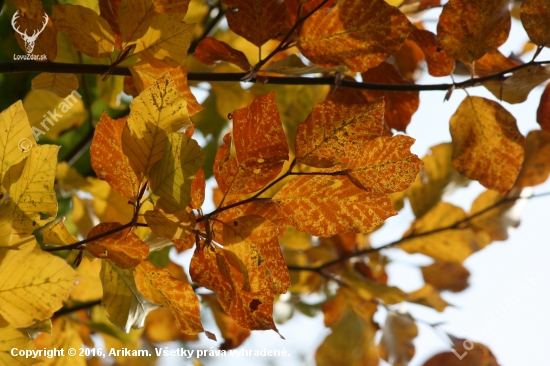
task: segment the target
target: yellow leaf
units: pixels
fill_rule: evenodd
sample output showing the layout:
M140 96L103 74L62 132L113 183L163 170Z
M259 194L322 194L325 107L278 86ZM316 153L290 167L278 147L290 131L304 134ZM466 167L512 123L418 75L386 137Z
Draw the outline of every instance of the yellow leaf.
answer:
M40 321L38 321L31 325L25 328L20 329L26 331L27 335L30 340L34 340L39 335L43 333L50 334L51 336L52 332L52 322L50 318Z
M83 347L83 342L78 331L79 324L75 322L68 317L60 317L53 320L53 330L51 334L41 334L38 338L34 340L34 345L39 349L56 350L64 352L61 356L56 355L45 358L45 362L44 366L87 366L86 357L80 351ZM70 348L78 352L73 356L68 356Z
M150 341L157 343L162 343L180 340L186 342L196 341L199 339L197 335L190 335L182 333L177 326L175 318L169 309L163 307L158 309L153 310L146 318L144 334Z
M57 200L54 188L54 184L59 146L49 145L43 145L32 148L30 155L26 161L20 176L17 179L8 175L10 196L15 205L13 216L13 227L19 234L29 234L40 227L55 219L57 212Z
M62 245L66 245L78 242L78 239L74 235L70 234L64 224L64 220L60 220L44 228L43 235L43 241L45 245L51 244Z
M62 5L54 5L52 8L52 18L57 29L66 32L70 37L74 47L83 53L91 57L102 58L106 58L110 56L114 49L114 38L112 29L108 22L91 9L78 5L64 4Z
M386 304L394 304L402 302L406 299L406 294L400 289L398 287L385 285L364 277L351 268L347 267L341 272L345 283L349 283L351 288L363 299L370 301L376 299L380 299Z
M121 331L128 333L131 328L137 329L144 327L145 318L149 312L159 307L145 298L137 289L134 277L134 269L122 269L109 261L103 259L100 275L103 287L103 293L102 304L109 319Z
M430 307L431 307L440 312L444 311L449 304L441 298L439 293L433 286L429 284L425 284L421 289L415 291L408 294L407 301Z
M42 251L37 245L32 252L17 251L11 250L7 252L0 265L0 314L11 325L17 327L25 327L31 325L37 320L42 320L53 315L55 311L62 307L62 304L80 277L63 259Z
M12 236L12 223L13 205L13 201L10 200L6 202L0 203L0 247L7 247L10 243Z
M186 211L178 211L173 214L168 214L161 210L162 209L155 208L155 210L145 211L144 217L151 230L158 236L170 239L182 239L186 238L190 235L196 224L195 220L195 216L192 212Z
M204 331L200 318L200 307L198 299L190 285L176 279L170 275L168 269L157 268L149 262L145 261L136 266L136 284L139 291L152 301L157 304L165 306L169 308L175 318L179 329L186 334L196 334Z
M189 118L187 103L178 91L171 75L167 73L146 89L132 101L130 114L122 135L122 146L124 151L135 171L148 174L153 164L162 158L165 146L164 141L168 132L175 132L186 129L193 124Z
M524 155L524 138L519 131L514 117L498 103L481 97L466 97L450 120L450 130L453 142L453 155L452 164L460 173L471 179L479 181L484 187L504 193L512 187L517 177Z
M100 259L90 259L85 256L76 270L79 275L81 275L82 279L75 288L71 291L70 295L71 299L81 302L85 302L97 300L103 298L103 293L102 284L100 278L100 273L102 265Z
M203 164L205 158L205 154L196 141L180 134L170 133L165 140L166 146L162 159L153 166L150 172L150 179L151 197L156 206L168 213L172 213L184 209L191 202L191 185L195 175Z
M521 103L527 100L529 94L533 89L547 80L550 79L550 67L541 65L532 65L513 72L511 76L507 77L504 81L498 81L492 80L484 82L483 85L497 98L512 104Z
M27 366L34 365L37 361L36 359L17 356L12 356L11 352L14 348L24 352L27 351L31 351L36 349L35 347L26 334L21 330L16 329L10 325L6 327L0 328L0 364L12 366Z
M280 244L285 248L293 250L298 250L300 251L310 249L313 245L312 240L312 236L305 232L300 231L292 227L290 227L279 239Z
M119 22L120 33L122 40L122 48L126 47L130 44L135 42L144 35L149 27L151 18L156 14L154 11L154 1L150 0L121 0L118 6Z
M137 44L133 55L137 55L143 60L148 60L152 58L162 61L174 67L181 65L187 56L187 49L189 48L195 26L194 24L185 24L179 20L180 16L169 14L161 14L153 17L145 34L137 40Z
M51 92L57 95L62 98L64 98L71 94L74 90L78 89L79 85L76 75L72 74L63 74L45 73L41 73L35 77L32 81L32 90L43 90Z
M404 241L399 247L409 253L421 253L443 261L460 263L470 255L483 247L486 243L483 238L479 238L471 228L457 226L450 229L436 232L432 234L426 233L451 226L466 219L466 214L463 209L457 207L445 202L440 201L436 206L412 224L410 229L403 236Z
M88 118L81 95L75 90L65 98L61 98L54 94L43 90L33 91L28 92L23 101L23 104L28 115L32 130L32 132L37 140L42 134L51 139L55 139L64 131L69 129L74 126L79 126Z
M36 144L33 138L26 112L21 101L17 101L7 109L0 113L0 131L3 131L0 135L0 186L1 186L5 175L10 166L15 165L28 156L30 151ZM0 194L4 189L0 188Z
M385 322L379 346L379 351L380 357L392 365L399 366L407 366L415 353L415 348L413 344L413 340L418 334L418 328L409 313L404 313L389 311L387 316Z

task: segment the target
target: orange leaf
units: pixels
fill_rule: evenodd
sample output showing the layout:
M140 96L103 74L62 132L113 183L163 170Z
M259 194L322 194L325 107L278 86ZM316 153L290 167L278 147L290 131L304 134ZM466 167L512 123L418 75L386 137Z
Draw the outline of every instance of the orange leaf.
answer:
M124 269L136 266L148 256L149 252L149 246L145 243L134 233L130 231L130 227L112 234L101 238L87 244L86 247L89 252L96 257L104 259L110 259L120 267ZM91 238L122 226L119 222L104 222L94 227L88 234L88 238Z
M257 292L267 294L280 294L285 293L290 285L289 273L280 248L277 238L277 228L273 223L260 216L252 215L236 218L229 222L223 222L223 242L225 249L234 253L243 263L246 267L250 282L250 288L249 292Z
M396 8L387 4L384 0L374 0L366 2L361 0L341 0L334 8L321 8L305 21L298 42L298 46L304 55L313 62L322 67L329 68L345 64L354 72L362 72L378 65L402 46L411 30L411 26L405 15Z
M415 155L410 152L410 148L415 140L410 137L402 135L398 135L393 137L380 137L365 144L362 153L352 160L348 165L350 179L368 192L381 193L392 193L402 191L408 188L415 180L423 164L421 160Z
M418 108L419 104L419 92L393 92L371 91L364 91L370 101L375 100L384 96L385 108L384 118L388 127L401 131L405 131L407 126L410 122L412 116ZM413 83L403 78L392 65L385 62L378 66L362 74L363 81L368 82L390 84L408 84L412 85Z
M223 309L215 297L216 296L203 294L205 295L201 295L202 299L207 301L210 308L214 316L217 325L225 341L220 347L220 349L225 350L234 349L238 347L250 336L251 332L247 329L238 326L235 322Z
M538 185L546 181L550 173L550 133L544 131L530 131L525 140L525 156L522 167L515 184L516 187L525 187Z
M212 37L207 37L200 41L195 50L194 58L208 66L214 66L217 62L224 61L232 63L236 65L245 71L249 70L251 66L245 54L242 52L235 49L226 43L218 40Z
M395 60L395 64L394 65L400 74L404 77L409 80L413 80L415 72L425 57L422 50L415 42L411 41L411 37L412 33L409 34L409 39L406 40L402 46L397 52L392 55Z
M194 209L200 209L204 203L205 195L205 176L203 168L200 168L198 172L196 173L191 185L191 191L190 193L191 197L191 201L189 205Z
M479 77L483 77L495 74L513 68L522 64L522 62L515 59L509 58L504 56L500 51L496 50L491 50L478 60L476 61L475 66L475 74L479 76Z
M143 260L136 268L135 274L136 286L141 293L152 302L169 308L175 318L178 327L184 334L196 334L204 331L201 323L200 314L200 305L198 299L190 285L174 278L170 274L168 269L161 268L157 268L149 262Z
M381 135L383 126L382 115L383 99L372 103L357 105L346 105L338 104L328 101L316 105L306 121L299 125L295 142L297 162L310 166L322 168L327 168L338 164L347 162L362 152L363 144Z
M275 92L257 97L249 106L233 111L233 141L236 152L236 160L230 155L228 135L224 137L224 145L220 147L216 157L214 171L216 179L222 191L232 193L249 193L254 192L264 187L275 178L282 170L284 162L288 160L289 149L275 102Z
M441 48L436 35L429 31L415 28L408 37L415 42L422 50L425 56L429 74L437 77L450 75L454 69L455 65L455 60L447 55L445 51Z
M112 119L104 112L96 127L90 150L91 162L92 167L99 178L106 181L114 191L122 195L131 200L137 200L140 183L138 178L131 166L127 157L122 150L122 133L126 123L127 117L116 119Z
M471 63L482 57L485 53L502 45L508 37L511 25L511 19L509 9L510 0L479 0L475 1L465 0L450 0L444 7L439 19L437 34L442 47L448 55L465 63Z
M306 175L288 183L272 198L279 203L281 211L298 230L307 232L315 236L328 237L338 233L353 231L359 233L371 232L388 218L397 214L388 196L383 194L370 194L356 187L347 177L319 175L315 176Z
M547 46L550 42L550 2L547 0L524 0L520 10L520 19L531 41L537 45L542 46Z
M512 187L517 177L524 155L524 138L519 131L514 117L498 103L481 97L467 97L460 105L450 121L450 130L453 142L453 157L452 164L460 173L473 180L477 180L485 187L504 193Z
M255 45L259 47L269 40L276 37L286 27L286 8L283 0L224 0L224 2L229 8L226 15L230 29Z
M186 239L191 233L195 226L195 216L192 212L180 210L172 214L166 213L162 210L156 207L154 210L149 210L144 213L144 217L151 230L158 236L170 239Z
M541 98L539 106L537 110L537 121L541 127L541 129L549 133L550 133L550 83L545 88Z

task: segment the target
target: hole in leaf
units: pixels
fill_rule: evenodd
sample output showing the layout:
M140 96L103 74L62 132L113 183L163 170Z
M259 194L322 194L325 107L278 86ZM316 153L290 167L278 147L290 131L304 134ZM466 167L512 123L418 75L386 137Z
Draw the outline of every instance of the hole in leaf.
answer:
M257 299L254 299L250 302L249 307L251 311L251 312L255 312L262 303L262 302Z

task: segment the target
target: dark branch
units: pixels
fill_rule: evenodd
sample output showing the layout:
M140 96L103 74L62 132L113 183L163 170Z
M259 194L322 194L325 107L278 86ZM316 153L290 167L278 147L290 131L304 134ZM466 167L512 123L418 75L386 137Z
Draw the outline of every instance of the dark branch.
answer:
M71 313L81 310L90 308L95 306L101 304L101 300L97 300L95 301L87 302L76 306L67 308L63 308L54 313L52 318L54 318Z

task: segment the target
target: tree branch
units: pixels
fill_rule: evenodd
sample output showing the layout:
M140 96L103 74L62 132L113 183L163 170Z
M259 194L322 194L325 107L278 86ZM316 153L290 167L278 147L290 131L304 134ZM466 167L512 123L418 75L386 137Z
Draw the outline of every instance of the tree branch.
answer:
M95 306L101 304L101 299L99 300L84 303L79 305L67 308L63 308L57 311L53 314L52 319L60 316L64 315L81 310L90 308Z
M415 238L422 237L449 230L458 229L460 225L469 221L474 218L482 215L489 211L494 209L505 203L514 202L521 199L527 199L538 198L546 196L550 196L550 192L543 192L545 193L536 194L526 197L514 197L506 198L462 220L458 221L451 225L426 232L413 234L394 241L376 248L369 248L357 251L325 263L314 267L296 266L287 266L288 270L301 271L313 271L321 274L323 269L345 261L352 258L376 252L399 245L408 240Z
M550 60L545 61L532 61L489 76L469 79L458 83L426 84L388 84L361 82L356 82L349 80L338 80L337 76L307 77L263 76L251 78L248 82L279 85L336 85L340 87L364 90L371 90L405 92L416 91L444 91L453 87L457 89L478 86L485 81L496 80L504 81L508 78L507 74L534 65L550 64ZM21 73L40 72L86 74L102 74L110 69L110 65L54 63L27 61L15 61L13 62L0 62L0 73ZM248 73L217 73L189 72L188 81L219 82L240 82L246 77ZM128 67L116 67L111 70L112 75L132 76Z

